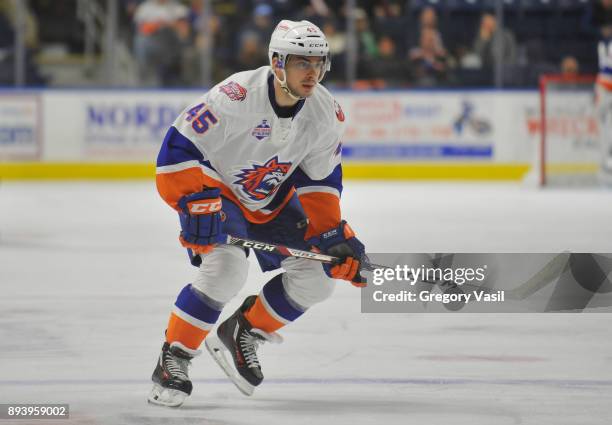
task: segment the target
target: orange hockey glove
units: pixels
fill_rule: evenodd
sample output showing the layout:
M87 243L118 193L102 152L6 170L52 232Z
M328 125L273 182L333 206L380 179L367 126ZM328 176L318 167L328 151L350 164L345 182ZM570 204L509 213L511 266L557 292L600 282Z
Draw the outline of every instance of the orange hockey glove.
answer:
M323 266L326 273L329 277L350 281L355 287L365 287L367 284L366 280L360 273L362 260L365 256L365 247L356 237L349 225L343 220L338 227L325 232L318 236L310 239L307 242L325 254L340 258L341 262L336 264L324 264Z

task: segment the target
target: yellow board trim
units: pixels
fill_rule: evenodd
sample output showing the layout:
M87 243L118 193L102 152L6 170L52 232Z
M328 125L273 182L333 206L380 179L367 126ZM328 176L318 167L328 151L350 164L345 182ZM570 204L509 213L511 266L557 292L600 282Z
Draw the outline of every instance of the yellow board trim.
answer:
M529 164L465 164L432 162L432 163L369 163L345 162L343 166L343 176L348 179L389 180L521 180L530 168ZM0 179L7 180L75 180L79 179L98 180L149 179L155 177L155 165L146 163L59 163L42 162L0 163Z
M595 174L599 171L600 165L596 163L552 163L546 165L546 174Z
M155 165L147 163L49 163L45 162L33 163L0 163L0 179L9 180L74 180L78 179L95 180L151 179L155 177Z
M436 162L434 163L403 163L399 164L391 163L351 163L343 164L343 175L348 178L356 179L425 180L521 180L530 169L530 164L472 164L442 163Z

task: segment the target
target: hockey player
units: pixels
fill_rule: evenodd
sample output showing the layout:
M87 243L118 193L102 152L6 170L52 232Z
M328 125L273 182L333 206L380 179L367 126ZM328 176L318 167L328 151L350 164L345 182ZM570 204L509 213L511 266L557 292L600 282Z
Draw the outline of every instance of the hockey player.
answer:
M599 63L599 71L595 86L595 93L602 159L599 176L601 184L612 187L612 0L602 0L590 3L587 21L596 29L598 36L597 50Z
M341 216L339 201L342 189L341 142L345 117L339 105L320 82L331 66L327 40L319 28L307 21L298 22L282 20L274 30L269 46L269 66L235 74L217 85L186 109L176 120L167 133L157 160L157 188L163 199L180 214L180 242L189 252L192 264L200 268L195 280L179 293L170 317L162 350L152 377L154 385L149 397L149 402L170 406L179 406L193 389L188 374L188 365L205 339L208 351L240 390L249 396L264 379L257 354L258 345L265 341L278 342L282 338L275 332L300 317L312 306L330 297L337 279L347 280L357 286L366 285L360 271L365 248ZM263 286L259 294L247 297L238 310L209 335L223 308L242 288L247 278L249 252L241 248L222 244L223 236L228 234L306 249L314 248L342 259L340 264L326 265L305 259L287 258L255 252L262 271L285 269Z
M612 1L606 1L607 13L601 13L603 21L600 25L600 40L598 44L599 70L596 82L596 88L597 110L599 125L600 142L603 156L600 173L600 181L606 186L612 187L612 22L610 19L612 15Z

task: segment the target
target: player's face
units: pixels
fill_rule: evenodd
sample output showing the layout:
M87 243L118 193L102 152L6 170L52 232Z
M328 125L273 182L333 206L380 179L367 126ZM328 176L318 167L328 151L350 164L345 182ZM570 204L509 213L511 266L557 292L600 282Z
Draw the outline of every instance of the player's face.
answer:
M286 72L287 84L290 90L301 97L306 97L311 96L325 67L325 58L318 56L290 56L286 66Z

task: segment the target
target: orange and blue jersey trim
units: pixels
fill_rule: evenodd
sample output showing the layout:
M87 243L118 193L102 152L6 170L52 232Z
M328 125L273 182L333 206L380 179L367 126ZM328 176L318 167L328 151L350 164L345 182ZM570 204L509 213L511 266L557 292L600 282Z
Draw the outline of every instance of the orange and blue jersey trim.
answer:
M158 191L163 199L173 208L179 212L178 200L186 195L199 192L205 187L219 187L222 195L237 204L248 221L256 224L265 223L275 218L282 209L290 200L294 193L293 187L287 185L284 190L280 190L276 193L275 197L265 209L251 211L243 205L228 186L223 183L221 178L212 165L189 139L181 134L175 127L171 127L167 133L157 159L156 180Z
M300 201L309 220L309 225L306 236L306 239L320 234L339 225L341 220L340 199L343 187L342 184L342 168L340 164L335 167L331 174L324 179L320 180L313 180L299 168L295 171L292 177Z
M307 234L307 239L339 225L341 219L340 200L342 189L342 167L338 164L330 175L321 180L312 180L299 166L281 186L271 201L265 208L253 211L245 207L229 187L223 183L221 177L199 149L174 127L170 127L165 137L157 161L157 172L156 179L158 191L163 199L173 208L179 211L178 200L186 195L199 192L205 187L217 187L221 189L221 194L239 206L244 216L249 222L257 224L269 222L275 218L291 199L296 190L310 223Z

